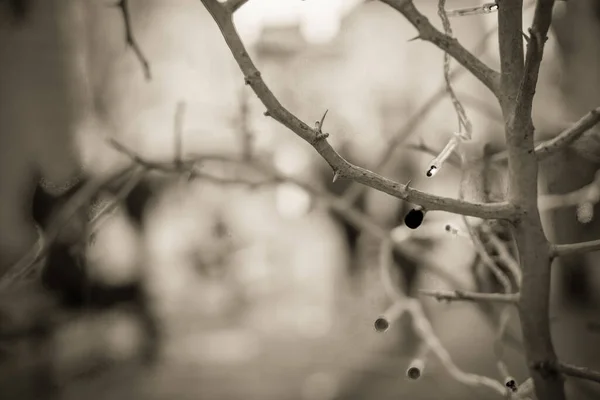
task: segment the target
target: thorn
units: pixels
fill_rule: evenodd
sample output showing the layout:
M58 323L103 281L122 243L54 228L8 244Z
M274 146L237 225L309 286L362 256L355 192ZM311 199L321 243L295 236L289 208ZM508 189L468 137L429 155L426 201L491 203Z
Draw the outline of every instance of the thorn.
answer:
M422 36L418 35L406 41L409 42L415 41L421 39L421 37Z
M318 126L320 131L321 128L322 129L324 122L325 119L328 112L328 108L324 113L320 121Z
M335 171L333 177L332 182L335 183L339 177L339 175L338 171Z
M267 110L262 114L266 117L270 117L271 115L269 111L270 110Z
M529 44L530 40L530 37L526 34L524 33L526 32L521 31L521 33L526 42Z

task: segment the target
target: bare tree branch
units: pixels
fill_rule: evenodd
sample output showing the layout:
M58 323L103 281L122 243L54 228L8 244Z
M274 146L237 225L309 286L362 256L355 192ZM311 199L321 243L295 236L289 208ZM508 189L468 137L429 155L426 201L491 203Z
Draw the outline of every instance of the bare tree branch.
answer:
M516 100L516 113L515 120L527 119L531 120L531 112L541 63L543 56L544 47L552 18L552 11L555 0L541 0L537 2L532 26L529 30L530 33L525 60L524 72L520 83L519 94ZM503 1L502 7L508 2ZM520 39L521 44L522 46L522 39Z
M266 107L268 115L288 128L314 147L317 152L326 160L333 170L335 175L351 179L403 200L423 206L427 210L438 210L462 214L487 219L513 219L515 215L514 209L508 202L486 204L469 202L427 194L398 183L363 168L353 165L340 156L325 139L329 135L321 131L322 125L317 129L312 128L283 107L263 80L259 71L254 64L235 29L230 12L215 0L201 0L219 27L224 38L245 77L246 83L250 85L257 96Z
M509 190L509 201L523 212L513 229L518 249L518 257L523 269L523 277L519 307L519 312L525 347L525 354L530 366L530 372L538 398L548 400L565 400L564 384L559 374L549 374L532 367L536 363L555 363L557 359L550 332L549 308L551 247L543 231L537 203L538 164L534 148L534 129L531 116L531 109L546 37L549 28L554 0L538 0L536 7L524 66L522 48L522 0L501 0L498 13L502 78L502 96L500 100L504 118L508 158Z
M464 372L455 364L447 350L443 346L435 333L429 321L425 315L421 304L418 300L412 299L407 299L405 307L412 317L415 328L421 337L425 345L429 348L432 353L436 355L444 367L450 374L453 378L462 383L471 386L481 386L490 388L502 396L506 396L507 390L502 383L494 379L485 376Z
M418 38L430 42L450 54L453 58L467 69L489 89L493 93L499 97L500 83L500 74L486 65L460 44L456 39L446 35L435 28L429 21L414 5L412 0L379 0L387 4L402 14L417 30L419 34Z
M417 112L409 116L409 118L389 142L386 147L383 154L380 158L373 166L368 168L374 171L377 171L384 167L399 147L423 121L425 121L427 116L441 101L445 99L446 89L446 85L442 84L438 90L425 102ZM346 190L343 196L349 201L352 202L359 198L367 187L354 182ZM477 55L485 51L488 47L488 40L496 31L495 27L488 31L482 38L472 53ZM450 80L456 79L468 70L460 67L455 67L450 73Z
M561 362L559 362L557 366L558 371L564 375L592 381L600 383L600 371L596 371L586 367L581 367Z
M439 301L462 301L485 302L505 303L512 304L518 303L519 298L519 294L509 293L505 294L501 293L484 293L456 290L452 291L444 290L428 290L424 289L419 291L422 295L432 297Z
M542 160L550 156L555 153L564 149L580 138L583 134L600 122L600 106L584 116L571 126L552 139L542 143L535 147L535 150L538 160Z
M564 256L568 255L577 254L582 254L591 252L600 251L600 240L596 240L571 244L557 244L553 246L553 250L552 255L556 257Z
M143 53L133 34L131 19L129 8L129 0L119 0L116 5L120 10L124 21L126 37L126 44L132 48L136 56L141 64L146 80L151 80L152 78L150 65L147 59Z

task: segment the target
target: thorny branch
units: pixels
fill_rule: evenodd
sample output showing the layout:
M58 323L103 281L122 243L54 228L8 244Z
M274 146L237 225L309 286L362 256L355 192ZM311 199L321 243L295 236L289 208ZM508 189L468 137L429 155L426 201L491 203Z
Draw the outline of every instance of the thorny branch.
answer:
M417 112L409 116L408 120L404 122L402 127L387 144L386 148L383 154L370 169L374 171L381 170L388 162L395 153L399 146L405 142L405 141L426 118L429 113L445 98L446 90L446 85L441 85L439 89L425 102ZM367 187L354 182L348 188L344 194L344 196L348 201L353 202L360 197ZM481 39L479 43L473 51L474 55L480 55L484 50L488 48L488 39L495 33L496 29L490 29ZM456 67L449 73L449 80L456 79L467 71L464 68ZM440 152L436 152L434 156Z
M418 38L432 43L442 50L447 52L458 62L462 65L478 79L493 93L497 96L500 94L500 74L486 65L461 45L456 39L442 33L434 27L424 15L418 11L414 5L412 0L380 0L384 3L387 4L402 14L417 30L419 35Z
M564 256L568 255L577 254L582 254L592 252L600 251L600 240L596 240L571 244L557 244L553 246L553 250L552 255L556 257Z
M236 30L232 20L232 14L216 0L201 0L217 24L226 42L245 77L245 82L250 85L257 96L266 107L268 115L288 128L314 147L317 152L327 161L337 176L351 179L403 200L420 205L430 211L439 210L487 219L493 218L502 219L512 219L516 216L514 208L506 202L485 204L481 203L474 203L438 196L434 196L395 182L366 169L353 165L340 156L326 140L327 134L320 134L321 127L317 130L309 126L283 107L263 80L260 73L245 48Z
M549 288L548 265L553 252L543 233L537 207L537 161L533 141L533 125L531 119L531 109L544 45L551 18L553 0L538 0L526 54L524 59L521 27L522 23L522 1L500 0L499 5L499 33L502 70L500 74L484 64L453 39L434 28L409 0L381 0L405 16L419 32L419 38L432 42L451 55L495 94L501 105L505 122L510 177L509 202L487 204L463 203L459 200L441 199L421 193L388 180L372 172L348 163L327 143L328 134L322 131L323 121L312 129L282 106L264 82L239 37L232 21L232 9L213 0L201 0L214 19L245 77L246 84L250 85L267 109L266 113L312 145L334 170L334 178L341 176L352 179L407 201L416 203L430 210L436 209L484 218L510 219L513 223L521 263L526 266L523 276L523 286L519 302L523 333L525 337L527 358L531 363L532 384L539 398L564 400L564 388L561 380L548 372L540 374L539 363L553 363L556 358L549 332L548 302ZM498 382L481 377L459 374L454 378L476 384L483 384L506 394L504 386ZM424 338L435 338L415 317L415 325ZM444 348L436 353L436 342L428 344L446 365L449 359L443 358ZM507 214L501 216L498 207ZM406 303L421 306L416 301ZM458 369L448 368L455 373Z

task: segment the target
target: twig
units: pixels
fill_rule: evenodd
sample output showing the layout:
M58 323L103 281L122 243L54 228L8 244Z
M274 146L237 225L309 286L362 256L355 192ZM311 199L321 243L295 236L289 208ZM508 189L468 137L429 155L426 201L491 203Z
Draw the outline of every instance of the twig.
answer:
M174 138L175 166L181 166L182 161L183 147L183 122L186 108L186 104L182 101L179 101L176 106L174 121Z
M600 122L600 107L598 107L582 117L582 118L554 138L544 142L535 147L535 150L538 160L542 160L570 145L582 136L586 132Z
M563 150L569 146L579 142L578 141L582 136L593 135L597 133L589 131L600 122L600 106L582 117L576 122L565 129L562 132L552 139L538 143L535 147L535 153L538 160L543 160L558 152ZM506 162L508 157L507 151L501 151L491 156L491 161L495 163Z
M420 39L431 42L442 50L450 54L453 58L467 69L493 93L498 96L500 93L500 74L486 65L466 49L455 39L442 33L434 27L424 15L418 11L411 0L380 0L399 12L417 29Z
M314 147L317 152L326 160L337 176L351 179L403 200L420 205L431 211L436 210L451 212L487 219L491 218L506 219L511 219L515 217L515 210L508 202L487 204L479 203L473 203L427 194L400 184L363 168L353 165L340 156L323 137L316 130L300 120L285 108L281 104L265 83L237 33L229 12L217 0L201 0L217 24L225 40L244 75L246 83L250 85L257 96L266 107L270 116L291 130Z
M143 53L133 34L131 19L129 8L129 0L119 0L116 5L120 10L124 21L126 38L126 44L132 48L142 67L146 80L151 80L152 78L150 65L147 59Z
M462 214L461 218L476 251L484 265L489 269L499 283L501 283L505 293L510 293L513 291L511 281L496 263L490 256L479 235L479 234L466 217ZM461 149L461 175L459 189L459 198L463 200L467 183L466 174L476 175L479 182L476 184L479 188L484 185L483 181L485 170L485 163L477 165L468 165L466 149ZM476 172L475 168L481 169L481 172ZM484 197L485 202L490 200Z
M557 366L558 371L564 375L578 378L592 381L600 383L600 371L596 371L586 367L580 367L565 363L559 362Z
M414 131L419 125L425 121L427 116L441 101L445 99L446 87L444 83L421 107L417 112L409 116L408 120L404 123L402 127L393 137L388 143L383 154L376 163L367 169L375 171L381 170L393 156L398 148ZM353 203L359 198L367 187L354 182L348 188L343 196L349 201ZM473 53L478 54L484 52L488 47L488 40L496 30L495 28L489 30L482 38ZM450 79L456 79L468 70L456 67L450 73Z
M538 204L541 211L549 211L557 208L577 206L581 204L589 203L593 206L600 201L600 171L598 171L594 180L589 184L579 189L563 194L547 194L539 197Z
M520 121L526 119L531 120L531 114L534 96L536 87L545 44L552 17L552 11L555 0L543 0L537 2L532 25L530 29L530 39L528 42L524 69L516 102L515 120Z
M553 246L553 250L552 254L554 257L558 257L570 255L575 254L582 254L591 252L600 251L600 239L596 240L590 241L571 244L557 244Z
M489 302L500 303L517 304L520 295L511 293L506 294L496 293L488 293L472 292L457 290L452 291L438 290L429 290L423 289L419 291L422 295L432 297L439 301L460 301Z
M413 299L408 299L405 306L407 311L411 314L414 326L417 332L425 344L430 350L441 362L444 367L450 374L453 378L462 383L471 386L479 386L488 387L503 396L506 394L506 388L498 381L491 378L462 371L453 361L449 353L443 346L435 334L431 325L424 313L420 301Z
M252 158L253 148L253 132L250 126L250 110L249 97L245 87L243 87L240 94L239 115L239 120L240 124L242 159L245 160L249 160Z
M437 151L422 142L418 144L407 144L406 147L408 149L414 150L428 154L434 157L440 154L440 151ZM456 158L455 152L446 160L447 164L451 165L456 168L460 168L460 162Z
M522 280L522 276L521 267L508 249L506 244L491 230L489 226L483 223L482 228L487 234L491 245L493 246L501 260L502 260L515 279L517 284L517 288L520 289L521 284Z
M465 137L470 140L472 133L472 125L466 114L466 112L462 104L459 100L451 84L450 75L450 54L445 50L443 65L444 77L446 84L446 90L450 97L458 117L459 123L459 129L460 131L462 126L465 130ZM449 19L445 9L446 0L438 0L438 14L443 22L444 31L447 36L452 37L453 33Z
M505 386L510 387L509 385L506 385L506 379L512 375L508 372L508 368L503 359L504 357L504 337L508 328L508 323L510 319L510 311L511 311L509 307L503 307L502 311L500 312L500 316L498 329L494 344L494 352L497 362L497 366L501 376L505 377Z

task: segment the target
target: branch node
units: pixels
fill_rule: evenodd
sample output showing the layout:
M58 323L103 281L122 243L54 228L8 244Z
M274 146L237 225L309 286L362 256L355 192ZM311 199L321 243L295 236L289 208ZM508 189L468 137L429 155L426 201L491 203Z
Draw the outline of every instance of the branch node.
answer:
M261 79L261 75L260 71L256 70L254 70L254 71L244 77L244 81L246 85L252 85L253 83L253 81Z
M530 364L530 368L537 371L541 374L544 379L552 379L556 378L560 376L560 374L557 368L556 363L549 361L535 361ZM561 378L562 380L562 375Z

